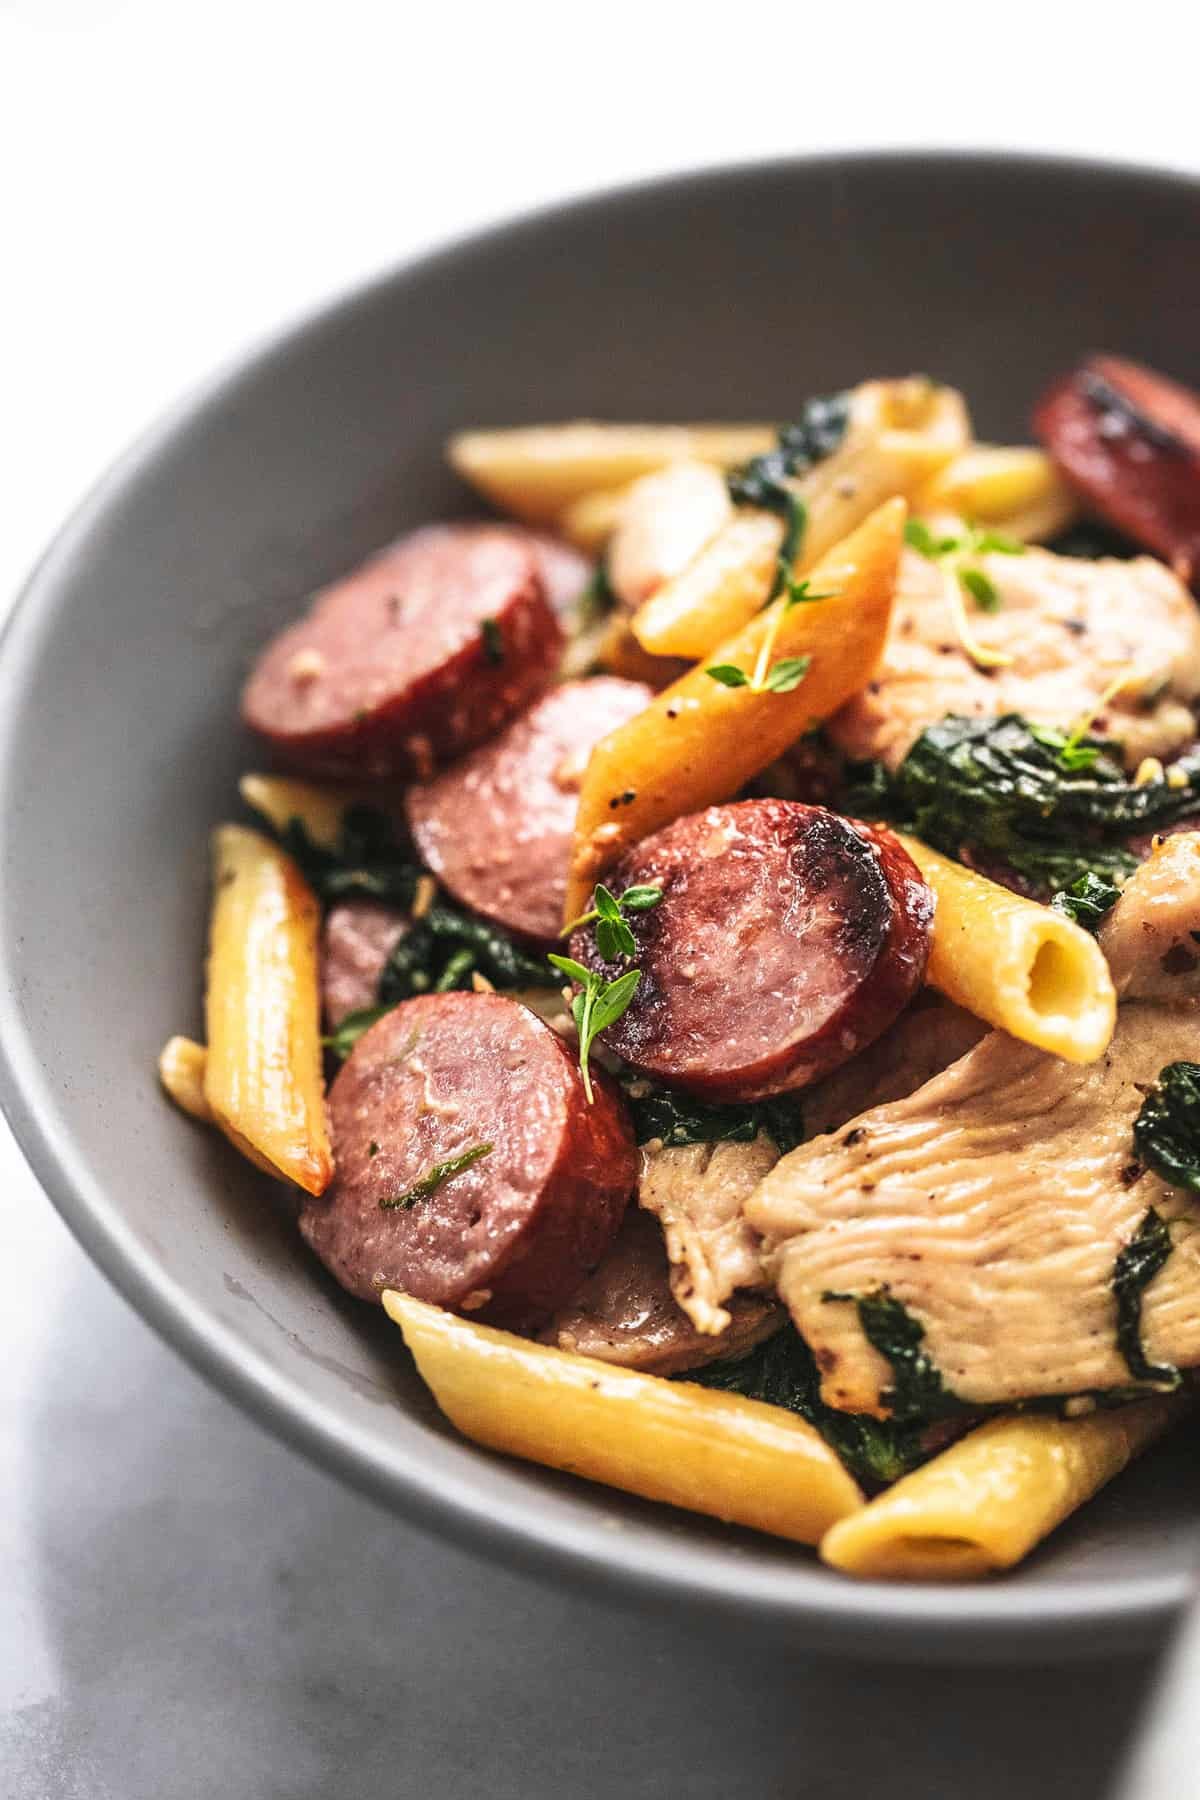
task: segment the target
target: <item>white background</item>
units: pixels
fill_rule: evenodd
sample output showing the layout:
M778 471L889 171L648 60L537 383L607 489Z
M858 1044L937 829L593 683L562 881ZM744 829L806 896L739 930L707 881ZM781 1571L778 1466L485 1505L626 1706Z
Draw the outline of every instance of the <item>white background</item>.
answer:
M246 344L352 282L466 228L562 195L677 168L817 148L940 145L1068 151L1200 167L1195 9L1185 2L1104 9L1073 4L962 6L639 4L527 6L260 3L176 5L167 0L0 0L0 600L5 604L50 533L106 463L162 408ZM43 1580L30 1546L32 1497L22 1483L56 1349L48 1334L82 1277L80 1260L3 1133L0 1145L0 1447L8 1505L0 1516L2 1599L22 1654L0 1661L0 1709L39 1707L61 1686L57 1646L43 1616ZM74 1758L64 1756L39 1794L90 1792Z

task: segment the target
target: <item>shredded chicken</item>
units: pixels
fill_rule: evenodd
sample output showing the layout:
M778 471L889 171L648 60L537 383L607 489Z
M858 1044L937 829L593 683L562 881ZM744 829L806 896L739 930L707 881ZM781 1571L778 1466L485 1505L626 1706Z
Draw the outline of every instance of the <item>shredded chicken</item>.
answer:
M729 1299L740 1289L760 1289L769 1282L762 1263L760 1235L744 1219L743 1205L778 1158L776 1148L764 1134L751 1142L665 1148L656 1141L643 1147L638 1201L661 1220L671 1264L671 1284L675 1299L700 1334L728 1333L745 1296ZM931 992L923 996L872 1046L804 1094L802 1103L806 1129L825 1132L869 1105L906 1094L978 1041L988 1027Z
M966 1402L986 1404L1128 1386L1132 1374L1117 1344L1113 1277L1118 1257L1152 1207L1170 1227L1172 1252L1142 1295L1141 1346L1151 1363L1200 1365L1200 1200L1139 1166L1131 1129L1148 1089L1167 1063L1197 1055L1200 1007L1190 969L1170 978L1162 951L1200 927L1199 837L1174 837L1130 880L1109 921L1105 937L1125 996L1108 1054L1092 1066L1069 1065L996 1032L909 1097L865 1111L848 1125L798 1148L776 1166L745 1207L747 1220L764 1235L766 1262L798 1328L810 1343L823 1373L823 1398L840 1408L885 1413L894 1370L866 1338L855 1301L887 1290L924 1330L923 1346L949 1390Z
M1167 759L1196 736L1190 703L1200 694L1200 612L1179 579L1151 558L1092 561L1031 549L1020 555L989 554L975 560L1000 597L998 611L984 614L966 600L972 634L980 644L1013 658L1008 667L980 668L960 639L954 615L952 573L914 550L904 552L899 589L885 657L874 679L833 718L826 730L847 755L897 767L922 731L947 716L990 717L1014 711L1039 724L1067 728L1098 709L1094 729L1121 742L1130 769L1148 755ZM1104 696L1123 674L1132 679L1103 705Z
M664 1375L677 1374L719 1360L740 1357L777 1329L785 1318L782 1307L764 1295L737 1295L730 1301L730 1325L718 1336L700 1334L673 1299L662 1229L649 1214L632 1207L616 1239L597 1269L543 1330L541 1339L562 1349L624 1366Z
M1187 995L1200 996L1200 836L1194 831L1164 838L1138 873L1136 891L1125 890L1133 906L1124 897L1104 921L1099 938L1120 998L1161 1000L1174 1004ZM1194 1052L1200 1058L1199 1043Z
M725 1141L668 1148L655 1139L643 1146L638 1194L639 1204L660 1219L671 1265L671 1288L677 1303L700 1334L716 1336L729 1330L732 1312L723 1304L737 1289L765 1287L758 1234L745 1222L741 1206L779 1157L774 1143L761 1132L752 1142Z

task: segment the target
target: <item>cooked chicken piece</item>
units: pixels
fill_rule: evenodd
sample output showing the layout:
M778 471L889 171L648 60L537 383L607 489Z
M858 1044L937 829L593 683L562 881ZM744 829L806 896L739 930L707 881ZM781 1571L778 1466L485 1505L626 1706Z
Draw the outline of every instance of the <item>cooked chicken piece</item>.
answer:
M951 1393L978 1405L1127 1386L1132 1374L1117 1344L1113 1278L1117 1260L1152 1207L1170 1227L1172 1253L1143 1291L1140 1342L1150 1363L1200 1365L1200 1199L1139 1167L1131 1129L1147 1090L1168 1062L1194 1057L1200 1038L1200 1004L1185 986L1178 999L1126 1000L1108 1054L1092 1066L1069 1065L996 1032L908 1098L863 1112L846 1131L805 1144L780 1162L745 1206L747 1221L764 1235L767 1267L823 1372L822 1396L838 1408L886 1413L894 1370L867 1340L855 1300L889 1293L925 1333L921 1345ZM1123 950L1126 993L1159 992L1161 939L1150 921L1165 909L1165 868L1153 862L1130 879L1108 929ZM1180 929L1200 928L1200 893L1190 858L1178 847L1175 916Z
M968 655L954 620L954 575L916 551L904 552L899 589L885 656L875 678L828 723L828 735L847 755L897 767L922 731L950 714L984 718L1016 711L1035 723L1065 728L1095 710L1114 681L1124 673L1132 678L1095 716L1095 731L1121 741L1129 768L1151 755L1166 759L1196 736L1190 704L1200 692L1200 612L1179 579L1151 558L1088 561L1031 548L1021 555L988 554L973 561L989 578L1000 598L1000 610L986 614L965 599L971 632L979 644L1012 656L1009 667L981 668Z
M1164 838L1137 874L1136 906L1123 899L1104 920L1099 936L1120 998L1157 999L1172 1003L1200 994L1200 852L1200 836L1194 831Z
M666 1148L656 1139L642 1147L638 1203L661 1221L671 1266L671 1288L675 1299L699 1332L706 1335L724 1334L731 1326L731 1310L722 1304L739 1288L761 1288L768 1283L761 1264L759 1238L742 1217L742 1205L779 1157L775 1144L761 1132L752 1142L727 1141Z
M911 1093L975 1046L990 1030L986 1023L927 988L878 1040L802 1095L804 1125L809 1137L833 1131L863 1111Z
M674 1297L701 1333L725 1333L737 1319L739 1299L729 1300L738 1288L760 1288L766 1283L758 1237L742 1216L742 1205L777 1159L776 1147L762 1134L753 1142L665 1148L655 1143L643 1147L639 1205L658 1216L665 1231ZM908 1093L975 1044L988 1028L970 1015L931 993L923 996L871 1047L803 1095L803 1115L808 1131L828 1131L869 1105Z
M700 1334L673 1300L662 1230L654 1219L635 1207L630 1210L617 1238L593 1274L541 1332L542 1340L568 1351L662 1375L677 1374L719 1360L739 1357L775 1331L785 1321L784 1309L763 1295L738 1295L730 1301L730 1325L718 1336Z

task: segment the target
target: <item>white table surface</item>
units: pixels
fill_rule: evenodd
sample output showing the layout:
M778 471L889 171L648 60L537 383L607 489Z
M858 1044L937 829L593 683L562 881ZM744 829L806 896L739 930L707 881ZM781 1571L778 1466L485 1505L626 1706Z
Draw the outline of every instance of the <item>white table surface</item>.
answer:
M1018 1672L940 1672L725 1654L720 1642L632 1618L490 1568L408 1531L279 1447L202 1385L109 1290L76 1248L0 1128L0 1794L21 1800L466 1796L852 1796L869 1788L898 1800L1101 1795L1137 1729L1155 1671L1144 1662ZM1116 29L1072 6L857 8L817 22L810 7L538 6L487 9L212 2L200 9L143 0L0 0L0 202L5 272L0 288L0 592L6 603L46 539L100 468L161 408L252 339L362 276L474 224L562 195L672 168L804 149L954 143L1069 151L1196 167L1194 24L1183 7L1143 4Z

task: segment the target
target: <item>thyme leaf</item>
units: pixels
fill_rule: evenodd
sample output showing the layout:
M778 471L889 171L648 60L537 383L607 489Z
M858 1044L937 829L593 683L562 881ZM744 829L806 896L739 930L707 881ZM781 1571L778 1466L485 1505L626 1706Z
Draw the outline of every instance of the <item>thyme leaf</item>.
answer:
M381 1199L379 1205L381 1210L409 1210L419 1202L429 1197L446 1182L470 1167L493 1150L493 1144L489 1142L474 1145L456 1156L433 1164L403 1193Z
M579 1066L589 1104L594 1098L589 1061L592 1044L597 1034L615 1023L629 1007L641 979L641 970L632 969L613 980L606 979L601 973L588 969L572 958L550 953L548 960L555 968L578 984L580 989L572 1000L572 1013L579 1039Z

